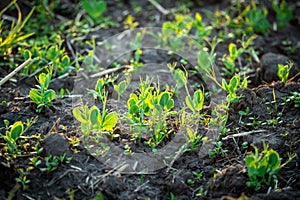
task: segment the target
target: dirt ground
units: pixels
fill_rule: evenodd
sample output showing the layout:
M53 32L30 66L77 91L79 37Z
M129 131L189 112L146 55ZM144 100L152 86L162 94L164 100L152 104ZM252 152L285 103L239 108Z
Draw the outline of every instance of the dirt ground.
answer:
M228 151L222 156L211 157L196 151L189 151L184 153L176 159L171 168L165 167L154 172L141 174L121 173L117 168L111 169L106 166L81 145L74 147L69 143L70 139L83 138L79 134L72 113L72 98L56 98L52 107L40 114L35 124L26 132L25 136L40 135L41 139L39 146L45 148L41 155L46 157L48 153L59 155L65 154L72 159L69 163L63 162L53 172L42 172L37 168L33 169L27 177L30 181L28 190L16 189L17 185L15 180L19 175L17 168L28 166L30 155L20 156L9 162L4 157L0 155L0 199L6 199L10 193L14 193L14 199L68 199L74 191L74 199L92 199L101 193L104 199L170 199L171 192L178 199L223 199L232 200L241 197L252 199L300 199L300 107L296 107L294 102L283 103L283 99L293 92L300 92L299 72L300 60L300 52L299 48L292 54L286 52L281 42L287 38L299 44L300 32L299 23L292 21L287 27L278 31L274 31L267 35L259 35L254 43L259 52L260 63L250 66L253 72L250 77L251 81L249 88L237 90L239 94L244 96L239 101L231 105L226 128L230 129L227 135L220 138L223 143L222 148ZM278 152L284 162L288 159L288 152L294 152L298 155L277 174L278 181L277 190L268 192L269 188L264 186L257 192L253 189L246 186L248 178L244 159L249 151L252 144L262 149L263 142L267 143L270 147ZM6 100L7 104L0 104L0 127L5 127L3 120L16 121L24 121L36 116L34 104L28 96L29 91L34 85L35 77L27 78L17 76L18 83L8 82L1 87L0 101ZM171 15L163 15L146 1L137 1L144 11L135 16L141 27L155 26L160 27L164 21L172 19ZM294 66L289 76L294 78L286 84L278 81L276 63L285 62L287 58L293 60ZM226 8L230 3L226 1L209 1L191 8L192 13L201 12L205 9L211 10ZM112 20L123 17L125 11L132 12L133 8L130 4L124 4L122 10L114 9L116 1L109 1L107 6ZM74 76L64 80L59 80L50 86L57 91L62 87L72 91L74 86ZM99 35L99 41L122 31L122 28L111 28L90 34ZM258 126L247 125L253 121L240 115L238 111L244 111L248 107L257 121L262 123ZM227 52L227 46L231 41L229 40L217 46L216 52L218 57ZM280 111L281 113L279 125L268 124L267 120L275 118ZM146 59L171 59L163 54L157 55L153 54ZM144 148L142 144L137 144L132 150L139 151L148 151L152 149ZM172 8L170 0L160 3L166 8ZM1 77L9 73L9 69L1 68ZM204 172L200 179L195 178L194 172ZM207 193L203 196L199 196L200 187ZM242 148L242 144L246 142L249 144L248 148ZM193 83L199 81L198 77L191 79ZM230 136L237 133L247 133L244 135ZM217 60L216 65L221 68L221 63ZM119 127L121 133L126 131ZM210 20L204 16L204 21ZM241 125L242 120L246 125ZM126 139L126 134L121 139ZM194 180L192 184L188 180ZM300 7L297 11L299 16Z

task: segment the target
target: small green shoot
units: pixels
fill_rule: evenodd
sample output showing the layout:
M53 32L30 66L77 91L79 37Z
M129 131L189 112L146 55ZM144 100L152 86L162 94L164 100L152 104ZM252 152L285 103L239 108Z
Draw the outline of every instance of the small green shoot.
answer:
M278 64L278 69L277 74L280 80L285 83L288 81L288 77L290 72L290 70L293 66L293 62L287 62L289 63L285 65L281 64Z
M228 84L223 78L222 83L222 87L228 94L227 99L229 103L233 103L238 101L239 99L239 98L236 93L236 90L239 88L247 88L248 82L247 83L247 78L246 76L242 82L241 83L241 79L239 75L235 75L235 76L231 78L231 79Z
M188 137L187 136L188 142L190 145L191 151L195 150L196 148L197 147L198 147L202 137L199 133L198 135L197 132L192 130L190 127L187 127L186 129Z
M27 176L33 168L34 167L30 166L26 168L20 168L18 169L19 177L18 176L15 180L22 185L22 189L24 190L28 190L29 189L29 185L30 181L27 177Z
M103 21L104 20L103 13L106 11L107 7L106 1L102 0L99 1L95 0L83 0L82 3L82 7L83 7L85 12L97 23L99 23Z
M222 142L220 141L216 141L218 142L213 142L211 143L215 145L215 148L214 149L210 149L208 152L208 154L210 157L214 157L219 156L219 155L224 156L225 154L228 150L224 150L222 147Z
M6 132L4 137L3 135L3 138L6 142L10 153L14 153L17 147L17 140L21 137L24 132L24 127L22 122L20 121L15 122L13 125L9 126L9 122L6 120L4 120L4 123L6 127Z
M289 97L288 95L288 99L292 102L294 103L294 107L296 108L300 107L300 93L298 92L292 92L291 92Z
M52 106L52 102L55 98L55 91L50 89L48 89L50 82L52 74L52 70L49 70L47 74L43 73L40 74L37 79L39 85L36 85L37 88L35 89L32 88L30 91L29 95L30 99L34 101L37 105L37 107L36 112L39 113L45 108Z
M232 20L232 23L230 23L230 26L237 28L243 29L243 32L250 33L260 33L265 34L269 31L270 27L270 24L267 18L268 12L268 10L264 7L257 7L256 2L257 1L253 0L245 7L245 9L241 11L238 17Z
M289 22L292 18L293 16L292 11L287 5L285 0L281 0L280 5L278 1L279 0L272 0L272 6L274 10L276 13L276 18L278 22L278 27L280 28L284 28Z
M79 108L74 108L73 110L73 114L76 119L80 122L81 122L81 128L82 132L85 136L89 136L90 133L96 131L101 131L99 132L108 131L113 131L113 129L116 125L118 120L118 116L116 112L112 112L108 113L107 109L103 109L102 114L99 109L95 106L93 106L90 108L86 105Z
M279 155L276 151L272 149L268 149L268 145L264 144L264 150L259 153L258 148L253 145L251 146L254 148L255 152L250 154L250 155L245 158L245 162L247 166L248 170L248 174L249 180L247 183L248 188L249 187L254 187L256 192L257 191L261 188L262 184L265 184L269 186L273 186L277 177L275 176L279 173L280 169L290 162L296 155L297 154L288 154L289 158L287 162L283 164L281 164L281 159Z
M147 76L145 81L141 78L138 92L131 93L129 98L127 102L128 112L126 118L127 124L130 125L134 132L132 137L136 140L141 138L142 134L146 134L149 130L153 130L153 133L151 137L146 143L155 151L155 147L167 136L172 132L172 130L168 130L166 121L169 116L173 115L175 111L171 111L174 106L173 93L172 91L169 91L168 87L163 91L161 93L159 82L157 87L152 86L152 83L148 76Z
M194 113L201 111L203 107L204 101L204 95L202 91L200 90L198 90L194 92L193 98L193 100L191 96L186 96L185 100L186 104L190 110Z
M242 68L241 63L241 55L245 53L250 54L256 61L259 60L254 52L254 51L253 47L250 47L251 43L256 37L256 35L253 35L250 37L246 40L245 41L244 36L242 40L238 40L241 45L241 47L237 49L237 45L233 43L231 43L228 45L228 49L229 55L224 55L221 59L225 67L226 68L222 68L224 77L225 76L231 76L238 72L239 72L239 70L236 66L236 61L237 59L240 67L241 68Z
M107 93L106 95L107 91L106 93L106 88L109 84L113 82L110 78L106 77L104 78L99 78L95 86L95 89L93 90L89 90L89 93L95 95L98 100L103 102L105 100Z
M70 163L71 159L71 158L66 157L66 154L64 154L60 156L47 155L49 156L45 157L44 162L45 160L45 166L40 168L40 171L45 172L49 172L54 171L58 168L59 164L66 162L64 163Z
M124 28L127 29L133 30L134 29L140 24L134 20L136 19L131 15L128 15L125 20L124 23Z
M117 92L118 96L118 101L120 101L122 95L125 91L128 85L129 85L130 79L125 79L127 80L124 80L118 83L119 84L114 84L114 90Z

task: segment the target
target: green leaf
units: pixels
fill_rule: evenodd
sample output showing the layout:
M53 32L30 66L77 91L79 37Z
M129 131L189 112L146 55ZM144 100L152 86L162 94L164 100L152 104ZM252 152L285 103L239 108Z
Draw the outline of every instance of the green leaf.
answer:
M150 108L149 104L145 104L143 108L144 113L145 115L149 115L150 113Z
M38 78L38 82L42 85L44 85L45 84L47 75L44 73L40 73L42 74L39 74Z
M222 87L228 94L229 92L229 90L228 85L225 79L222 79Z
M159 104L163 107L165 107L168 102L170 96L168 92L164 92L160 94L159 99Z
M204 96L202 91L200 90L198 90L194 92L194 98L193 103L194 101L195 110L199 111L203 109L202 108L204 103Z
M190 96L186 96L185 100L186 104L191 111L194 112L195 112L195 106L194 106L192 98Z
M47 90L44 94L44 99L47 101L45 102L50 102L55 99L55 91L53 90Z
M238 85L238 81L235 75L230 81L229 86L232 92L236 89L237 89Z
M5 119L4 122L5 126L7 127L9 125L9 121Z
M237 49L235 44L234 43L230 43L228 47L229 51L229 53L230 57L235 58L237 54Z
M139 107L137 105L133 104L132 104L129 109L129 114L131 114L132 115L137 113L138 111L139 113Z
M49 72L46 76L44 84L44 88L46 91L50 83L51 78L51 74Z
M76 119L80 122L83 123L87 123L87 119L88 120L86 116L85 117L84 112L83 114L79 108L74 108L73 110L73 114Z
M105 1L89 0L83 0L83 7L84 9L90 17L95 18L93 19L101 17L103 12L106 10L106 3Z
M177 85L178 89L179 88L183 87L186 83L187 82L187 78L185 74L182 70L178 69L176 69L174 73L174 77L176 81Z
M167 111L171 110L174 106L174 100L172 99L170 99L165 107L166 112Z
M209 54L207 51L201 50L198 54L198 63L201 68L206 70L207 69L209 68L211 64L210 65Z
M127 105L130 110L131 106L136 105L138 101L138 96L136 94L132 93L131 92L130 97L127 103L129 105Z
M257 176L262 177L264 177L266 173L266 168L267 170L266 166L259 166L257 170Z
M253 156L247 156L245 159L246 164L251 167L255 167L255 157Z
M23 134L24 129L23 125L21 121L18 121L16 122L12 125L10 133L10 137L15 141Z
M125 81L120 82L119 87L119 92L122 93L125 91L127 84L128 83L124 80Z
M11 151L14 149L15 149L16 145L16 142L13 140L11 140L13 139L7 136L4 136L3 138L6 142L8 146Z
M29 50L25 50L24 53L24 58L27 60L31 58L32 56L31 52Z
M62 66L66 67L70 65L70 59L68 55L66 55L62 57L62 64L61 62Z
M244 78L240 86L240 88L247 88L248 84L248 80L247 77L244 77Z
M37 104L43 103L42 102L42 97L36 89L31 89L29 93L29 96L31 100L32 100Z
M53 60L56 56L56 46L51 46L48 50L46 54L46 58L49 60Z
M112 112L107 115L106 116L103 124L102 129L108 131L112 131L113 129L116 125L118 120L118 116L116 112Z
M280 167L281 161L280 163L280 158L279 154L275 151L274 150L270 150L268 153L269 155L269 159L268 164L269 162L269 168L270 166L271 170L274 170Z
M189 139L192 143L194 140L196 135L195 132L194 132L188 127L186 128L188 135Z
M89 119L90 120L92 124L96 124L99 123L98 120L98 116L99 118L100 113L99 109L95 106L93 106L90 108L90 112Z
M237 97L231 97L230 99L230 103L235 103L239 101L239 98Z

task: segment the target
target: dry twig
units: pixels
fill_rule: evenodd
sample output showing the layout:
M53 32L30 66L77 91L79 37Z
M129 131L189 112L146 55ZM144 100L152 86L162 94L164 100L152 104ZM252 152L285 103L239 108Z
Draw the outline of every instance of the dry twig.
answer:
M16 74L22 69L29 64L32 60L30 57L28 60L27 60L23 63L10 73L6 76L0 81L0 87L11 78Z
M252 131L239 133L235 134L229 135L226 137L222 138L222 140L227 140L231 138L246 136L251 134L256 133L266 132L266 130L254 130Z
M164 8L158 3L154 0L148 0L153 6L157 8L157 10L163 14L163 15L167 15L171 12L168 10L167 10Z

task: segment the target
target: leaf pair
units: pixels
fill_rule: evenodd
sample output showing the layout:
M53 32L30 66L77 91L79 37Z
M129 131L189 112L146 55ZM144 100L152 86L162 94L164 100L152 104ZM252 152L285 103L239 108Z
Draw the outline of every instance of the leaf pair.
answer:
M6 129L6 135L3 137L7 144L10 151L11 152L13 152L17 145L16 146L16 142L24 132L24 127L22 122L20 121L15 122L9 129L8 125L8 121L6 120L5 119Z
M174 100L173 100L170 92L165 91L163 92L160 94L159 93L158 100L159 104L162 108L164 110L168 112L169 111L174 107Z
M246 88L248 83L247 80L247 76L241 83L241 79L240 76L236 74L234 77L233 76L227 85L227 83L223 78L222 83L222 88L228 93L228 97L227 97L229 102L232 103L237 102L239 98L236 94L236 90L239 88Z
M280 80L285 83L288 81L288 77L291 69L293 67L293 63L291 62L290 61L287 65L279 64L278 65L278 69L277 74Z
M99 109L95 106L93 106L89 109L87 105L80 108L74 108L73 110L73 114L76 119L80 122L81 122L81 129L83 133L83 134L87 135L91 132L96 131L113 131L113 129L116 125L118 120L118 116L116 112L113 112L107 113L107 111L103 111L102 114Z
M29 95L30 99L34 101L37 105L37 110L36 110L38 113L42 111L44 107L50 107L52 104L52 102L55 98L55 91L51 90L52 89L48 90L48 89L50 82L52 73L51 70L48 74L42 73L39 75L38 79L39 85L36 85L37 88L35 90L33 87L30 91Z
M266 183L264 184L271 185L274 178L276 178L276 174L278 173L282 166L280 157L278 153L272 149L268 150L268 146L264 144L264 149L260 154L258 151L257 147L253 146L255 151L255 153L250 155L245 158L245 160L248 170L248 176L250 180L250 181L246 182L249 187L254 187L257 192L260 188L261 184Z
M192 98L190 95L186 96L185 100L186 104L190 110L194 113L201 111L203 107L204 101L204 95L202 91L200 90L198 90L194 92L193 99Z

